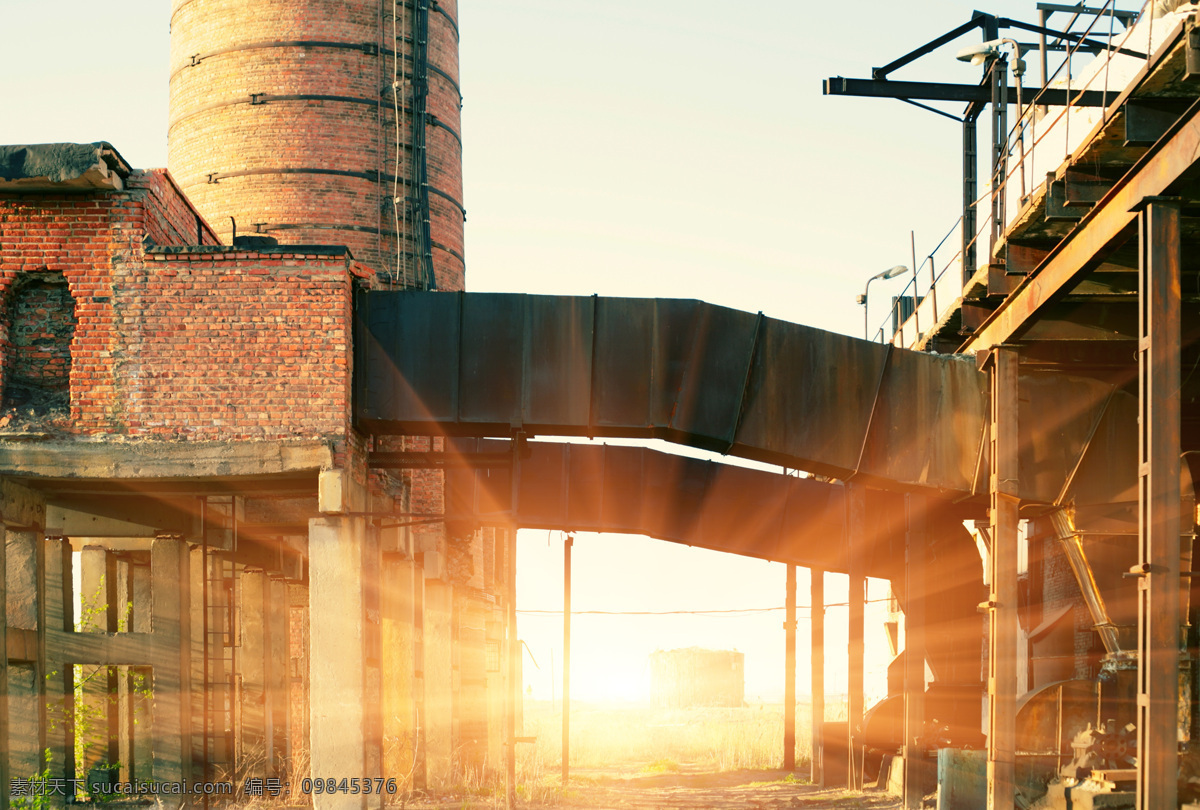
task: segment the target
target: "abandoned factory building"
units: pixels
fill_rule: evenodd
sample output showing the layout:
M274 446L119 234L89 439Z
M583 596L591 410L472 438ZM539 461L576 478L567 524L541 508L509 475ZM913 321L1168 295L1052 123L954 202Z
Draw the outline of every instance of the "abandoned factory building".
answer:
M412 790L504 774L512 789L514 746L522 738L515 546L517 528L626 532L782 562L789 571L784 765L795 764L795 567L812 569L813 778L828 784L893 786L910 808L958 766L979 773L989 807L1070 806L1072 790L1147 809L1200 800L1193 740L1200 730L1193 467L1200 451L1196 182L1200 137L1200 33L1192 7L1078 8L1066 30L1048 28L1062 7L1040 3L1038 26L982 13L864 79L829 78L826 94L964 103L961 237L948 260L913 278L882 341L863 340L694 301L466 293L456 2L173 0L168 170L136 170L109 143L0 146L0 616L7 648L0 671L0 804L15 779L48 772L81 797L97 782L372 777L384 792L313 795L314 807L379 807ZM864 706L862 628L867 577L892 583L894 657L883 702ZM979 85L900 82L888 74L965 35L982 39L960 55L982 69ZM554 436L660 439L808 473L803 478L635 448L528 440ZM849 644L835 655L823 644L825 573L849 576ZM827 664L848 672L847 720L823 723ZM742 658L730 653L718 702L741 702ZM1082 48L1095 57L1063 80L1046 57ZM1005 35L1042 37L1040 80L1018 58L1034 50ZM1103 21L1108 34L1067 30L1080 18ZM981 145L977 125L990 115L992 143ZM688 668L667 661L667 681Z

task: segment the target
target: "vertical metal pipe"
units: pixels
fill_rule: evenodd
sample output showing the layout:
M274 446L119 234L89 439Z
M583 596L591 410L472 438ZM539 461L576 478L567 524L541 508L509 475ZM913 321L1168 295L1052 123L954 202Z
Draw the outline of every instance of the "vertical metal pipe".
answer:
M927 501L924 497L911 493L904 496L907 522L905 567L904 646L905 650L904 675L904 785L903 800L905 810L920 810L924 796L922 774L924 764L924 752L921 747L925 718L925 674L926 582L925 574L926 518Z
M516 559L517 543L517 517L519 506L519 489L521 458L525 436L523 431L518 430L513 433L511 476L511 513L507 542L508 552L506 556L506 583L507 605L506 609L508 682L505 723L506 751L506 807L510 810L515 807L516 776L515 771L516 720L517 705L521 699L520 668L520 646L517 634L516 603L517 595Z
M820 569L810 569L811 639L811 731L812 741L810 779L814 785L823 785L823 726L825 710L824 689L824 616L825 609L824 588L824 571Z
M1004 232L1006 217L1007 133L1007 60L1003 57L996 57L990 64L992 117L992 163L991 172L992 222L989 245L989 262L994 251L995 245Z
M1179 700L1180 580L1180 285L1180 207L1178 199L1150 198L1139 216L1140 255L1139 270L1139 510L1138 669L1137 728L1138 742L1136 807L1141 810L1176 806L1178 769L1177 710Z
M991 567L989 607L989 649L987 770L988 810L1014 810L1015 762L1018 619L1018 575L1017 552L1019 516L1018 481L1018 355L1012 348L996 348L991 353L991 448L990 457Z
M848 592L849 625L847 703L849 787L860 789L861 759L857 748L861 745L861 732L864 710L864 621L866 580L863 565L867 550L866 490L864 485L847 484L848 530L847 534L849 587Z
M1039 36L1039 49L1041 73L1040 75L1041 81L1039 86L1043 88L1047 85L1049 72L1048 71L1048 58L1047 37L1045 32L1050 12L1044 9L1039 11L1039 25L1043 30Z
M795 691L796 669L796 566L788 564L786 568L785 623L784 621L785 637L784 710L784 747L783 768L788 771L795 769L795 742L796 696Z
M964 288L974 274L976 265L976 251L975 236L978 226L975 202L977 195L978 151L977 110L972 106L963 117L963 188L962 241L962 281Z
M570 679L571 633L571 568L573 537L568 535L564 543L564 589L563 634L562 735L562 750L561 754L562 766L562 783L565 787L569 780L570 720Z
M516 721L517 703L520 699L519 668L520 647L517 639L515 607L516 597L516 574L515 569L516 547L516 526L514 521L509 526L506 532L505 574L507 603L505 612L507 680L505 708L505 805L508 810L515 808L516 775L515 770ZM516 474L514 461L514 479Z

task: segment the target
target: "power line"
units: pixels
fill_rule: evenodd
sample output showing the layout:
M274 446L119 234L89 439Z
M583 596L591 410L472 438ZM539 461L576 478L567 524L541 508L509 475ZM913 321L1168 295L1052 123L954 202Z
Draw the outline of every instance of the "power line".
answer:
M699 610L637 611L619 611L589 610L571 611L571 615L711 615L760 613L784 611L787 607L766 607L731 609ZM517 614L524 614L562 615L563 610L523 609L517 609ZM825 608L838 607L849 607L849 602L826 603ZM877 603L890 601L890 598L865 599L865 603ZM797 605L797 610L811 610L811 606L805 605Z

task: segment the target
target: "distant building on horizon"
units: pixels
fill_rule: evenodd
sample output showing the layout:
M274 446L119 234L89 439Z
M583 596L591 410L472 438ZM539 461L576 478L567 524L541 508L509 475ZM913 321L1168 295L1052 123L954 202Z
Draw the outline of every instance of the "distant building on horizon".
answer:
M710 650L696 647L664 651L660 650L651 654L651 699L655 705L668 708L713 707L741 707L744 702L744 653L727 650Z

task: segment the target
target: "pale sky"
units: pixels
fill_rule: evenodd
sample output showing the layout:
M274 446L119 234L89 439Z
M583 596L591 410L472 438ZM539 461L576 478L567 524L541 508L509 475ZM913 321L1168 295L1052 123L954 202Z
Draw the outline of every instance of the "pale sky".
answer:
M870 70L968 20L974 4L944 0L839 3L781 0L735 5L714 0L460 0L467 278L468 290L693 298L860 336L863 310L854 302L868 276L910 260L910 230L915 231L917 256L925 256L960 214L961 131L956 123L896 101L821 97L821 81L829 76L869 77ZM6 0L0 63L0 143L110 140L132 165L147 168L166 165L169 0L122 0L115 2ZM717 610L782 605L784 567L632 538L582 535L575 545L576 610ZM745 651L748 695L782 694L783 616L777 612L737 617L578 617L575 626L575 695L581 698L628 694L652 649L700 645ZM557 533L531 532L522 535L520 609L561 607L561 542ZM549 656L561 664L559 620L523 613L520 624L541 669L526 660L525 671L538 696L550 697ZM980 39L976 32L894 75L896 79L978 82L979 69L954 61L955 49ZM1035 22L1035 0L996 0L982 10ZM905 284L899 279L872 285L871 331L884 320L887 297ZM808 689L807 624L802 622L799 690ZM840 576L827 585L829 602L845 598ZM883 637L874 626L869 644L878 651ZM807 604L807 580L802 571L800 603ZM841 682L831 661L829 690ZM846 647L831 636L831 657Z

